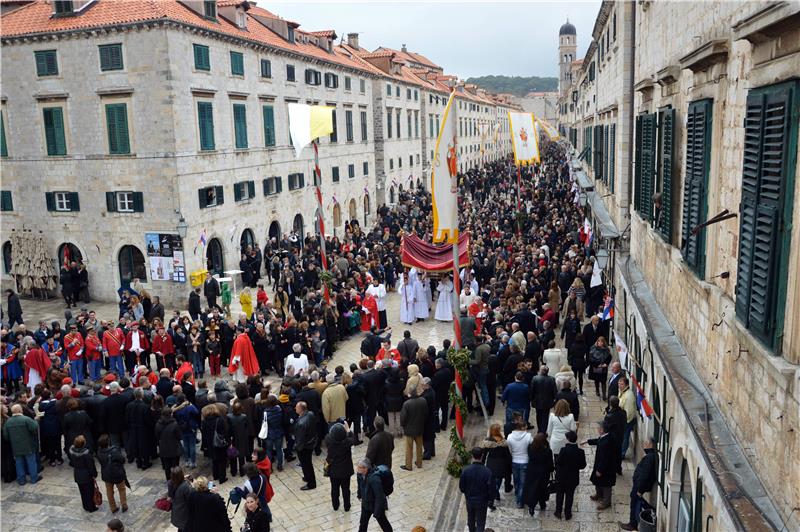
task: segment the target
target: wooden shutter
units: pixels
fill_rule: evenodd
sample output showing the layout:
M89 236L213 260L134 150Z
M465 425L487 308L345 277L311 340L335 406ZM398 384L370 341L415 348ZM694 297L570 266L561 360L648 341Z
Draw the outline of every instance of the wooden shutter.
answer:
M117 211L116 196L116 192L106 192L105 195L106 199L107 211L112 213Z
M0 156L4 157L8 156L7 144L5 132L4 122L4 118L2 113L0 110Z
M213 118L213 107L211 102L198 102L198 116L201 150L213 150L215 147Z
M51 107L43 110L47 151L47 155L52 156L65 155L66 151L64 134L63 117L63 113L61 107Z
M133 192L133 208L134 212L144 212L143 201L143 192Z
M127 119L126 104L122 103L118 104L112 104L106 105L106 114L109 149L109 154L129 154L130 150Z
M254 180L249 180L247 183L248 193L248 197L252 199L255 195L255 185Z
M241 201L242 197L242 182L236 182L238 183L234 183L234 198L235 202Z
M71 192L70 195L70 211L76 212L80 211L79 193L77 192Z
M111 45L104 45L99 47L101 71L118 70L123 69L123 63L121 45L117 44L113 44Z
M224 204L224 190L223 186L215 186L216 205L220 205Z
M640 176L641 178L640 185L641 189L640 194L640 213L645 220L652 220L653 216L653 205L652 198L653 192L657 129L656 128L656 115L653 113L649 113L642 116L641 160Z
M263 108L263 116L264 130L265 146L275 146L275 135L274 112L273 106L265 105Z
M203 209L207 207L206 198L207 200L206 188L200 188L202 189L198 189L199 209Z
M35 52L36 71L38 76L43 76L47 75L47 71L46 52Z
M248 146L247 132L246 117L246 106L243 104L234 104L233 108L235 136L235 147L238 149L246 149Z
M0 210L7 212L13 211L13 204L12 195L11 191L2 191L0 194Z
M642 115L636 116L635 129L635 154L634 175L635 179L634 194L634 207L637 212L641 212L641 192L640 188L641 180L641 154L642 132Z
M276 176L275 179L275 189L276 193L278 193L282 192L282 177L280 176Z
M336 110L332 110L332 131L330 135L330 142L337 142L338 138L337 117Z
M672 243L672 172L674 152L674 131L675 109L667 109L662 112L662 141L661 150L662 172L662 205L658 229L666 242Z
M610 127L610 149L609 178L608 180L610 192L614 194L615 188L615 152L616 148L615 133L616 125L612 124Z
M782 331L783 302L785 298L786 269L788 262L788 236L791 232L791 201L787 202L786 186L793 174L797 115L798 81L751 91L747 99L746 109L741 201L738 270L736 293L736 315L758 336L773 346L777 331Z
M707 174L709 170L712 100L701 100L690 104L687 116L687 142L684 187L682 228L682 246L684 259L701 277L704 271L705 241L705 229L701 229L695 236L691 234L692 229L705 220L707 207L706 200Z
M55 203L55 196L53 192L47 192L45 193L46 201L46 205L47 211L54 211L56 210Z

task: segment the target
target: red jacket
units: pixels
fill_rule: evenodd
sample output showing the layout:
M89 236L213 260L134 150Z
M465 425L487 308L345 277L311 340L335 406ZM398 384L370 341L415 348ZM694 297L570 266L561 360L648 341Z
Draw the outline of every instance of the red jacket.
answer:
M176 370L175 379L178 383L182 383L183 375L187 373L190 375L189 381L194 385L193 372L192 364L186 361Z
M108 353L109 356L118 356L121 354L121 350L125 342L125 334L120 328L114 328L104 332L102 340L103 349Z
M146 335L142 330L138 330L140 348L143 350L147 350L149 347L149 342ZM127 333L124 346L125 350L130 351L132 347L132 336L134 332L133 329Z
M84 357L84 341L82 336L77 332L71 332L64 336L64 345L68 355L69 361L75 361Z
M85 343L86 353L88 360L93 361L102 360L102 352L103 348L101 339L97 335L93 336L87 336Z
M399 364L401 360L401 356L398 350L393 347L390 351L390 358ZM386 353L384 348L381 348L375 358L376 362L388 357L386 357Z
M165 355L174 353L174 348L172 339L169 334L165 333L163 337L157 334L153 340L152 348L152 352L156 353L160 352Z

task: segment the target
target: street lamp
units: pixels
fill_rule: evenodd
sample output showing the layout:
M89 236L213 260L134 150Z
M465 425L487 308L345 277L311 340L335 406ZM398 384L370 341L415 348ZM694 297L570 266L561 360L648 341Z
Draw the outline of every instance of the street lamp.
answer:
M177 230L179 235L182 239L186 237L188 230L188 225L185 220L183 216L181 215L179 219L179 221L177 225Z
M605 270L608 264L610 255L607 249L601 249L596 252L595 257L598 266L601 270Z

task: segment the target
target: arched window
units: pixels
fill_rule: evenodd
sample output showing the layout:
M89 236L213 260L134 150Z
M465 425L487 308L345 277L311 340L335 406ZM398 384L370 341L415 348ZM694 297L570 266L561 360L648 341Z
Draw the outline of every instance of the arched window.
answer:
M207 269L212 275L214 274L223 275L224 267L224 258L222 246L220 240L216 238L212 238L208 243L206 251L206 257Z
M68 262L82 262L83 259L80 250L74 244L70 243L62 243L58 249L58 264L59 270L64 263L65 255Z
M341 209L338 203L333 206L333 225L334 231L342 224L341 217Z
M12 265L12 245L10 241L6 241L2 247L3 271L7 274L11 273Z
M293 232L295 232L301 242L305 234L304 229L304 221L302 215L298 213L295 217L293 223Z
M692 532L692 512L693 510L692 501L691 480L687 461L683 459L681 465L681 475L678 514L678 518L676 532Z
M351 199L349 205L349 219L350 221L358 219L357 218L357 208L356 201L355 199Z
M118 256L120 283L123 288L128 288L133 280L137 278L145 282L147 281L147 271L144 256L140 250L135 246L129 245L125 245L120 250Z
M279 241L281 237L281 230L280 225L278 221L274 221L270 224L268 232L268 236L270 240L274 238L277 241Z
M246 228L243 232L240 241L240 248L243 253L249 245L252 249L256 249L256 245L254 235L252 229Z
M395 191L393 185L391 188L390 186L389 197L389 202L390 204L394 204L395 202Z
M363 202L364 218L364 223L365 229L368 225L368 220L370 213L370 199L369 195L365 195L364 198Z

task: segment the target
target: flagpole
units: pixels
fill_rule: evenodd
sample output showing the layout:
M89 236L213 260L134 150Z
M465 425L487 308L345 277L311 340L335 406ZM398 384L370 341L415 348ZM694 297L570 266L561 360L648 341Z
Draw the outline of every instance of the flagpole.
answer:
M325 234L324 223L323 208L320 184L321 184L321 172L319 162L318 143L315 138L312 142L314 157L314 167L315 177L314 181L315 187L315 191L318 207L318 222L320 234L320 252L322 271L326 272L328 268L327 266ZM328 284L323 282L324 295L326 302L330 304L330 296Z

